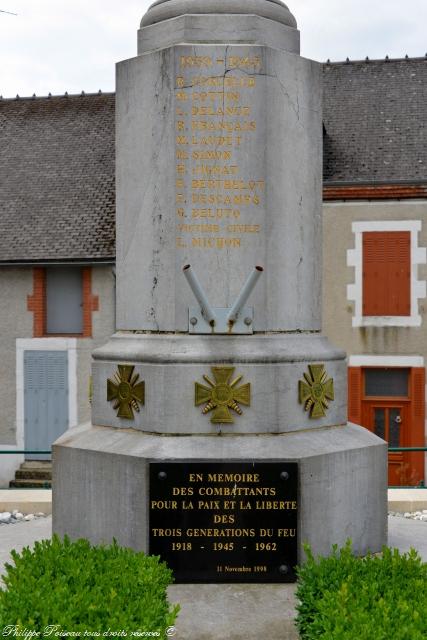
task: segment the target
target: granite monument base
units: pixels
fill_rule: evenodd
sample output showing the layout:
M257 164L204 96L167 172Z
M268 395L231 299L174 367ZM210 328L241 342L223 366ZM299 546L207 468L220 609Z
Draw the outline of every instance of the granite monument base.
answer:
M122 545L148 552L149 534L149 465L153 462L297 462L299 467L298 540L300 550L303 542L309 543L315 554L328 554L333 544L343 545L348 538L352 539L355 553L362 555L380 550L387 541L387 444L364 428L351 424L276 435L206 435L176 436L148 434L134 430L95 426L85 424L67 432L53 445L53 531L60 535L68 534L73 539L84 537L94 543L109 542L114 538Z

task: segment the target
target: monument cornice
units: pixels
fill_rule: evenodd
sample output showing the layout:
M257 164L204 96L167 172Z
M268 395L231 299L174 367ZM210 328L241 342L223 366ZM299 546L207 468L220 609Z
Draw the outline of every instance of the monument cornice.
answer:
M279 0L202 0L159 0L152 4L142 19L141 23L141 27L145 27L157 23L184 15L189 14L194 15L203 14L229 14L233 15L240 14L246 14L257 15L280 23L293 28L297 27L296 21L286 5Z

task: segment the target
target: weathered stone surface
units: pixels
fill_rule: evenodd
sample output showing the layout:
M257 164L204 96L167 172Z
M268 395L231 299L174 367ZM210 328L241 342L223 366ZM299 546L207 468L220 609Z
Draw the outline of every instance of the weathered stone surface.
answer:
M168 336L119 333L105 346L95 351L92 415L92 424L125 428L130 427L150 432L183 434L196 433L279 433L344 424L347 420L346 362L344 353L332 347L326 338L316 334L237 336ZM251 406L242 406L243 416L232 412L234 424L211 424L211 414L202 415L203 406L195 407L195 382L206 384L202 376L212 377L212 366L235 367L233 379L242 374L242 384L251 383ZM112 404L107 401L107 379L113 379L119 364L135 364L135 371L145 383L145 404L132 420L118 418ZM298 399L298 382L308 371L308 364L323 363L328 377L334 380L335 400L331 401L325 417L312 420Z
M298 634L294 624L296 600L295 595L295 585L288 584L284 585L201 585L172 585L167 592L171 603L179 603L181 608L176 624L176 633L174 637L178 640L259 640L263 639L274 640L298 640Z
M191 15L187 14L155 24L142 27L138 32L138 55L154 50L185 43L206 44L210 43L241 44L254 44L265 45L296 54L300 53L300 34L298 30L281 23L272 21L263 17L251 15L221 15L217 14L201 15Z
M257 15L280 22L291 27L296 27L296 21L286 5L279 0L167 0L159 0L151 5L141 22L141 26L148 25L170 19L185 14L250 14Z
M255 312L254 331L320 330L321 248L321 88L320 65L266 46L176 46L140 56L118 65L117 94L117 328L123 330L168 331L188 332L188 308L194 305L194 298L182 273L184 264L193 264L213 307L230 307L249 274L257 263L266 269L249 301ZM198 102L201 93L178 85L187 80L181 60L200 58L212 61L212 68L191 70L190 82L196 82L196 73L222 78L253 79L255 87L239 87L239 116L227 118L227 125L257 128L241 132L195 130L193 126L219 126L225 118L206 115L213 104L215 114L223 102ZM198 160L193 152L213 151L203 140L220 139L218 151L232 154L228 161L220 160L213 164L236 167L236 175L209 176L216 179L219 186L208 187L205 175L196 172L213 163ZM184 176L177 173L178 150L188 155ZM247 198L248 202L230 206L225 196ZM233 67L239 60L252 61L244 68ZM177 214L181 208L185 211L180 218Z
M299 540L310 543L315 554L328 554L333 543L341 545L351 536L357 554L379 551L387 539L387 485L384 471L387 458L387 445L361 426L349 425L282 435L246 436L194 436L190 437L158 436L124 430L83 425L64 434L53 446L54 466L53 527L55 532L73 537L86 537L93 542L111 541L114 536L121 545L144 550L148 548L148 462L171 461L178 462L226 460L248 460L262 462L283 460L299 462L300 483Z

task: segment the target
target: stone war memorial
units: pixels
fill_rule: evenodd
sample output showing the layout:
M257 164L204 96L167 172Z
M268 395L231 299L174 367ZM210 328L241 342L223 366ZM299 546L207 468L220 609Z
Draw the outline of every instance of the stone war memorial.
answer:
M173 570L176 583L283 583L296 581L295 566L304 560L302 543L309 542L315 554L328 554L333 544L342 545L351 537L356 554L378 551L386 541L387 444L367 430L347 422L347 356L321 334L322 214L322 65L302 57L296 20L281 0L158 0L147 10L138 33L138 55L117 65L116 122L117 236L117 330L108 343L93 352L92 421L67 432L54 444L54 532L99 543L112 541L162 557Z

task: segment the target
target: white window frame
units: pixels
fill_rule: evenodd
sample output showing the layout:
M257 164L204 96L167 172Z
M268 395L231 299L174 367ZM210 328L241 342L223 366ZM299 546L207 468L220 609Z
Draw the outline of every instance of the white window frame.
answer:
M389 221L368 221L354 222L351 227L355 237L355 248L347 251L347 266L355 268L355 282L347 286L347 299L355 303L355 311L352 320L352 327L375 326L379 327L386 326L399 326L404 327L421 326L422 320L418 307L418 301L426 297L426 280L418 280L418 265L427 263L427 249L418 246L418 235L422 227L421 220L411 220ZM410 284L411 312L409 316L363 316L363 232L388 232L390 231L409 231L411 239L411 280Z
M348 365L351 367L369 367L386 368L390 367L403 368L419 368L424 367L424 358L420 356L381 355L351 355L348 359Z

